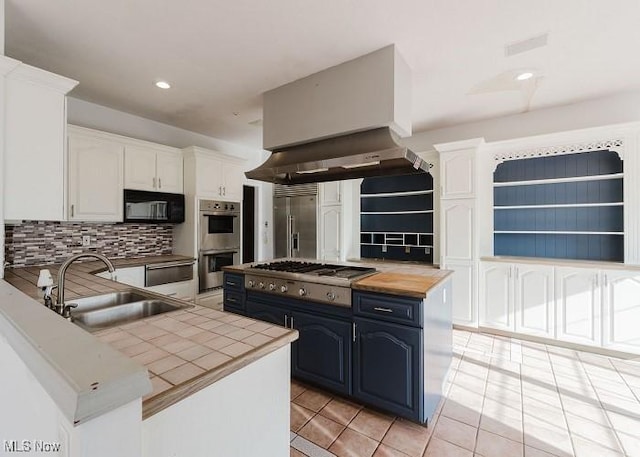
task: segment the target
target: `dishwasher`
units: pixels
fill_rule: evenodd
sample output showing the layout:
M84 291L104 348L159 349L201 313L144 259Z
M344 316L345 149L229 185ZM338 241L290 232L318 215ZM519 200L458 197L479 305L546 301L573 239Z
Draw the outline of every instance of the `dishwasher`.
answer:
M194 268L195 259L194 260L178 261L150 264L145 266L145 289L160 293L169 296L188 301L193 301L195 297Z

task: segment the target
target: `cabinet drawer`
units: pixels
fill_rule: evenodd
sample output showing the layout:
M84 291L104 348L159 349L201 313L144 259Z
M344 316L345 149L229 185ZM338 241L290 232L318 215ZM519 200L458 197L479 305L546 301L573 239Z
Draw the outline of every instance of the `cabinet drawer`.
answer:
M239 310L244 310L245 308L244 294L235 292L230 292L225 290L224 295L223 302L225 310L228 308L231 308Z
M354 315L368 317L380 320L392 322L419 327L422 327L422 300L414 298L404 297L400 297L391 295L354 292L353 301L353 309Z
M237 291L239 292L244 291L244 276L242 275L228 273L224 273L224 284L223 286L225 290L233 291Z

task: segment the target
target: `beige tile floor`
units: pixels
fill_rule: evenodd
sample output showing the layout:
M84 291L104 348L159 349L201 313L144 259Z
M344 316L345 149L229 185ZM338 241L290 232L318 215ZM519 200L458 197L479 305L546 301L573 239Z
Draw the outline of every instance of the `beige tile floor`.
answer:
M291 456L400 457L529 457L574 456L581 457L640 456L640 358L635 361L623 360L510 338L455 330L454 335L454 356L447 386L447 394L433 423L426 427L374 411L295 381L291 384Z

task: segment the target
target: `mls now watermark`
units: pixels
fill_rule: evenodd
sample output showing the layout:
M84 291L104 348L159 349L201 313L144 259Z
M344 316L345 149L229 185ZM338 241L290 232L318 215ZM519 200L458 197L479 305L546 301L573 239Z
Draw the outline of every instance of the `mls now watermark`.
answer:
M59 452L61 449L61 443L55 442L50 442L42 440L3 440L3 450L8 453L36 452L47 453Z

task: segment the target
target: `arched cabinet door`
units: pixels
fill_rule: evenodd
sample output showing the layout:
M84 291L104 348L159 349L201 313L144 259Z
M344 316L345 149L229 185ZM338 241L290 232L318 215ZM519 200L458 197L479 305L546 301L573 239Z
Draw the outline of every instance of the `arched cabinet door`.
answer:
M286 309L271 305L258 302L251 300L246 301L247 316L251 318L256 319L276 325L287 326L288 322L288 317Z
M299 340L292 345L292 375L326 387L335 391L347 394L351 394L351 332L352 326L350 322L301 312L294 312L289 325L299 331Z
M420 387L422 383L421 329L380 322L362 318L354 318L355 328L354 361L354 382L353 395L363 401L406 417L420 418L422 407L420 395Z

